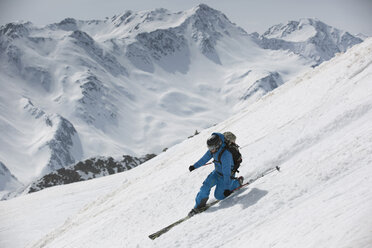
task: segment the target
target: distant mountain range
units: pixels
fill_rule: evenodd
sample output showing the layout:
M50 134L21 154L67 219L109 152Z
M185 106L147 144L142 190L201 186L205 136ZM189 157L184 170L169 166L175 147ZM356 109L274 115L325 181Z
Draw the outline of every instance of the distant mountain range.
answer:
M270 28L258 38L260 46L266 49L279 50L288 50L294 53L315 61L317 65L332 58L336 53L345 52L348 48L363 41L362 39L352 35L349 33L327 25L324 23L316 19L302 19L299 21L290 21L286 24L282 24L276 25Z
M222 13L202 3L192 9L176 13L163 9L136 12L128 11L123 14L102 20L85 21L68 18L58 23L38 27L29 22L23 23L8 23L0 28L0 125L1 129L0 154L1 167L6 181L13 181L12 185L31 185L31 189L38 189L41 182L47 185L43 176L73 170L78 162L90 158L94 161L106 156L105 161L109 161L109 155L117 158L125 154L135 158L148 153L156 153L185 139L196 129L202 129L225 119L306 70L316 66L362 41L362 39L313 19L304 19L274 26L261 35L257 33L249 34L233 23ZM13 191L14 187L1 184L0 191Z

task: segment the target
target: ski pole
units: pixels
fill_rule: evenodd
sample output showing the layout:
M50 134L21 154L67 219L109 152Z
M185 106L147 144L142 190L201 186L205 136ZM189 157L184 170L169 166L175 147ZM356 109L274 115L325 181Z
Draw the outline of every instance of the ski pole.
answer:
M260 178L261 178L275 171L276 171L280 172L280 168L279 166L275 166L275 167L270 168L265 171L257 176L251 179L247 182L243 184L237 188L233 190L233 192L240 189L241 188L254 182Z

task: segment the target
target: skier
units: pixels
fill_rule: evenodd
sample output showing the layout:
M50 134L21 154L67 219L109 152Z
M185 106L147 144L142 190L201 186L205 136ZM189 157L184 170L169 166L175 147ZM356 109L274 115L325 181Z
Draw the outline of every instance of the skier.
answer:
M195 200L196 202L194 208L189 212L189 216L192 216L198 213L205 207L209 197L210 191L212 187L216 186L215 190L214 195L216 199L221 200L230 195L233 190L237 188L243 184L243 176L236 179L231 175L232 170L234 166L233 158L231 152L224 148L226 145L224 135L220 133L212 133L212 135L208 138L207 142L208 150L199 161L189 167L190 172L202 166L208 162L212 158L214 158L215 169L211 172L205 180L197 195Z

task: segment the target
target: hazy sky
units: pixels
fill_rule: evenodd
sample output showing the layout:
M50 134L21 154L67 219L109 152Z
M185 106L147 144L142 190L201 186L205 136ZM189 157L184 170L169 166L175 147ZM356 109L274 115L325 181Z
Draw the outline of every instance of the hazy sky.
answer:
M38 25L43 25L58 22L67 17L85 20L92 19L102 19L131 10L135 11L142 10L149 10L162 7L170 10L174 12L189 9L201 3L205 3L211 7L221 11L233 22L242 27L249 33L257 31L261 33L271 26L276 24L283 23L289 20L295 20L308 17L316 18L330 25L350 32L353 34L362 33L372 37L372 0L203 0L205 1L196 0L88 0L0 0L0 25L19 20L30 21Z

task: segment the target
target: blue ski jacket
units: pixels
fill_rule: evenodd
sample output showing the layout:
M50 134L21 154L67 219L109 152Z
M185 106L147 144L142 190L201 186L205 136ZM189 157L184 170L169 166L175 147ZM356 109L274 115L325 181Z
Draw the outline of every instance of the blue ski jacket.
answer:
M223 181L226 189L227 187L228 189L231 183L231 171L234 165L232 154L226 149L224 149L226 145L224 141L224 137L223 134L219 133L214 133L211 135L215 134L218 135L221 139L222 140L222 144L218 151L213 154L208 150L194 165L195 168L198 168L204 165L212 158L214 159L215 171L221 176L223 176ZM219 155L222 151L223 149L225 150L222 154L221 157L221 161L218 161Z

